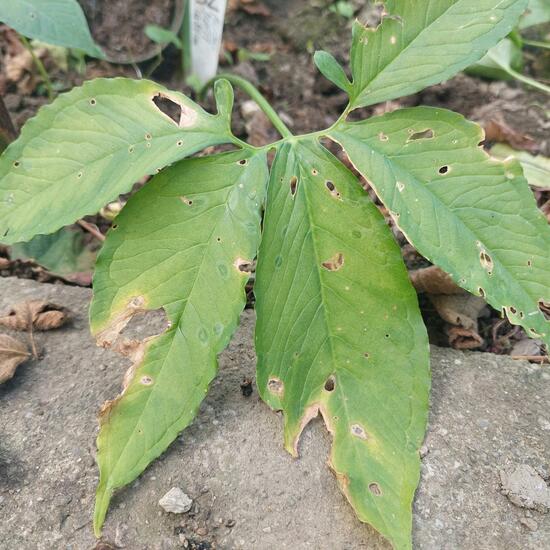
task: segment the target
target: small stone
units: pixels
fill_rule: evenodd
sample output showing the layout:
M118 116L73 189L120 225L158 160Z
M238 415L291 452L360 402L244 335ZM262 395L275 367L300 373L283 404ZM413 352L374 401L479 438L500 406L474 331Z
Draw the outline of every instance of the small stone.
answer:
M172 487L159 501L159 505L167 512L179 514L188 512L191 508L193 503L192 499L179 488L177 487Z
M195 532L200 536L206 536L208 533L208 529L205 527L198 527Z
M226 526L226 527L230 528L234 527L236 523L235 520L231 519L228 519L225 524Z
M520 518L520 523L529 530L531 531L535 531L539 528L537 523L534 519L530 518Z

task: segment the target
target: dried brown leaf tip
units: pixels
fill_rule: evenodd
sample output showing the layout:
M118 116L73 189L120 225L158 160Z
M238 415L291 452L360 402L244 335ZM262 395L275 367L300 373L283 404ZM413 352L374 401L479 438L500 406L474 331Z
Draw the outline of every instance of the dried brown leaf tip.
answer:
M42 331L52 330L63 326L69 318L68 311L63 307L46 301L38 300L31 300L18 303L10 309L7 315L0 317L0 326L13 330L23 331L31 328Z
M18 366L28 359L31 356L26 345L17 339L7 335L0 334L0 384L1 384L12 378Z

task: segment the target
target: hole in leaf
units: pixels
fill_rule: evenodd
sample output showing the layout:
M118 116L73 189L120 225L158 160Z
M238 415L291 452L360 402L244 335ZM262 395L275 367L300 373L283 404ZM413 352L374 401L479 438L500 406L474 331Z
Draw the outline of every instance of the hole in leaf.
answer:
M434 133L432 129L428 129L421 131L411 134L407 141L412 141L424 139L430 139L434 137Z
M333 182L329 180L328 179L325 183L325 185L329 191L332 195L332 196L336 198L340 198L340 194L336 188Z
M161 92L152 97L152 102L159 111L179 127L189 127L193 125L197 118L197 112L183 103L179 103Z
M533 261L529 260L528 259L527 264L528 267L532 267L532 262Z
M337 271L344 266L344 255L341 253L336 253L333 257L326 261L322 263L322 267L330 271Z
M298 181L298 179L296 176L292 176L290 180L290 185L291 195L293 195L293 197L296 193Z
M382 132L381 132L378 134L379 140L384 142L389 140L388 136L386 135Z
M441 175L447 174L449 171L449 167L447 165L443 165L445 166L440 167L438 171Z
M374 482L369 484L369 490L376 496L380 496L382 495L382 491L378 483L377 483Z
M312 171L311 172L313 176L317 176L318 174L318 170L316 169L312 169Z
M494 266L493 261L490 255L485 251L481 251L480 254L480 263L483 268L489 273L487 274L491 274Z
M550 301L546 301L541 299L538 303L538 307L540 311L543 315L546 320L550 322Z
M180 200L183 201L181 202L189 206L191 206L193 203L194 202L190 199L184 196L180 196Z
M168 98L159 94L153 97L153 102L157 108L172 120L175 124L179 124L179 120L181 111L180 105Z
M140 383L143 385L152 385L153 381L153 379L149 376L146 375L141 377Z
M366 353L365 351L364 356L366 359L369 359L370 355L367 351Z
M183 146L183 140L178 140L176 143L177 147L179 147Z
M237 259L234 263L235 266L240 272L245 273L252 273L253 263L247 260L245 260L241 258L237 258Z
M96 99L95 98L91 98L89 101L89 102L91 106L95 106L97 103Z
M14 161L13 166L14 168L18 168L20 166L20 162L18 161Z
M350 429L352 434L353 435L361 439L366 440L368 439L368 436L366 432L363 427L359 424L353 424Z
M111 229L115 230L119 227L118 226L117 224L113 224L111 227Z
M275 377L271 377L268 382L268 391L276 395L282 396L284 392L284 383L279 378Z
M478 290L479 295L483 298L485 298L485 292L483 288L481 287L479 287Z
M246 159L242 159L238 161L238 164L242 166L244 166L248 164L248 160Z
M334 376L331 375L326 381L324 385L324 389L328 392L330 392L334 391L336 383L335 380Z
M515 307L511 306L509 308L511 314L515 315L517 313L517 309Z

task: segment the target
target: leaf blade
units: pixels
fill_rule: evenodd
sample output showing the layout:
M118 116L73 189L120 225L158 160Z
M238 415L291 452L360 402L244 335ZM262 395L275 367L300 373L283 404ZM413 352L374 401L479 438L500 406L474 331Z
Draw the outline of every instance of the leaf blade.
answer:
M370 183L408 239L420 253L451 275L457 284L474 294L484 296L493 307L505 312L511 323L523 326L530 336L538 336L550 345L549 323L545 318L543 304L550 303L550 257L550 228L538 208L516 161L503 162L489 157L479 146L484 137L482 129L456 113L427 107L400 110L357 124L345 124L330 136L344 148L354 165ZM423 133L428 129L433 133L430 138L410 139Z
M28 240L37 234L48 234L88 214L92 214L122 193L127 192L138 179L145 175L154 173L168 164L198 151L207 146L231 141L226 120L219 116L210 115L186 97L149 81L114 78L88 81L84 85L58 97L52 104L41 108L38 114L25 125L19 138L6 149L0 158L0 240L7 244ZM153 98L163 98L181 108L179 123L171 119L153 102Z
M49 0L45 2L41 0L17 0L9 2L3 2L0 8L0 19L21 34L47 43L81 50L91 56L101 58L105 57L101 49L94 41L90 33L86 19L80 6L76 0Z
M285 449L297 455L298 438L305 425L320 412L334 437L330 463L346 496L362 521L369 522L399 548L410 548L411 504L419 475L418 449L423 438L428 408L429 376L428 345L415 294L410 284L397 247L380 214L349 171L315 141L295 145L283 145L275 158L269 185L263 236L259 254L255 289L257 314L256 345L258 358L257 377L259 394L272 408L285 411ZM391 405L380 400L386 391ZM380 264L385 267L384 276L379 275ZM387 360L387 353L392 355L391 366Z
M105 346L111 344L136 309L164 309L171 325L167 331L138 347L134 365L127 379L127 387L121 396L107 405L103 412L98 440L100 475L94 522L96 533L100 532L112 492L136 478L192 420L217 369L216 355L226 346L238 322L239 315L245 304L244 286L249 275L240 269L239 259L251 261L256 254L260 232L260 208L267 171L266 154L236 153L182 161L157 177L130 200L117 219L118 227L110 232L99 258L94 283L94 298L91 308L91 329ZM133 307L138 296L139 308Z
M377 29L368 29L358 22L354 23L351 62L353 78L353 88L350 98L353 109L408 95L447 79L478 60L493 46L508 34L527 5L527 0L428 0L422 10L409 0L391 0L385 4L389 14ZM456 37L451 46L448 39L450 32Z

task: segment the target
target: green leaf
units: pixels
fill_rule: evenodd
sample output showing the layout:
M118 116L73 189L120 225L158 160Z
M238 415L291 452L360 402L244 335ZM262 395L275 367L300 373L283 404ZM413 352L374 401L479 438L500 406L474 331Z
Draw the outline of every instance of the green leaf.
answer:
M523 56L521 48L508 38L506 38L490 49L482 59L473 65L467 68L466 73L487 78L499 80L509 80L515 78L510 69L517 71L521 71L523 64Z
M177 48L181 50L183 46L181 41L176 33L168 29L163 28L157 25L148 24L145 28L145 33L148 38L154 42L161 45L166 44L173 44Z
M320 50L315 52L314 57L314 62L321 73L331 82L344 91L349 92L351 85L342 67L334 57L330 53Z
M524 14L520 19L519 24L519 28L522 29L536 25L539 25L550 21L550 3L546 0L529 0L526 12Z
M0 158L0 240L7 244L28 240L38 234L50 233L86 215L96 213L99 209L122 193L128 192L136 181L145 175L154 173L168 164L199 151L208 146L232 141L226 116L211 116L182 94L170 91L150 81L116 78L87 81L84 85L58 97L52 104L44 107L24 127L19 138L8 147ZM153 100L167 103L178 111L177 121L173 120L158 107Z
M379 212L351 173L334 157L314 141L281 144L272 169L255 285L257 304L256 346L258 357L257 383L261 396L272 408L285 411L285 448L296 456L299 436L306 424L320 412L334 439L329 464L336 474L341 488L361 520L370 523L398 548L411 548L411 505L419 477L420 464L418 450L423 440L428 408L429 378L428 344L415 293L409 282L399 249Z
M447 110L420 107L400 110L356 124L344 124L330 136L342 145L351 161L372 186L408 239L422 255L448 272L459 285L474 294L483 296L496 309L505 312L510 322L524 327L530 336L539 337L550 345L550 322L545 319L545 304L550 304L550 228L540 211L516 161L503 162L490 158L479 145L484 137L482 128Z
M164 308L170 325L165 333L147 340L132 352L134 364L125 378L125 389L117 399L106 404L101 414L98 442L98 460L100 471L94 522L95 530L99 535L113 490L131 482L157 457L193 419L217 370L216 357L229 342L245 304L244 288L249 276L248 267L256 255L260 237L260 210L267 178L266 154L240 152L182 161L163 172L131 198L117 219L98 258L91 315L92 330L102 345L111 345L133 314L138 311Z
M480 59L488 49L495 45L510 32L527 5L527 0L425 0L421 6L410 0L387 0L386 8L390 15L383 18L381 25L375 29L366 28L358 22L354 23L351 62L353 78L353 88L350 96L352 109L370 105L414 93L428 86L442 82Z
M514 158L520 162L526 179L531 186L539 187L545 189L550 189L550 158L540 155L535 156L525 151L516 150L504 144L496 144L491 148L490 153L493 157L504 160L510 158Z
M0 20L8 25L24 36L52 44L81 50L93 57L103 58L104 54L100 48L94 41L90 33L86 19L80 6L76 0L4 0L0 5Z
M82 232L72 231L66 227L53 234L37 236L27 243L17 244L11 247L10 258L15 259L32 260L45 268L51 273L65 277L80 272L91 272L94 266L95 256L93 252L85 246Z

